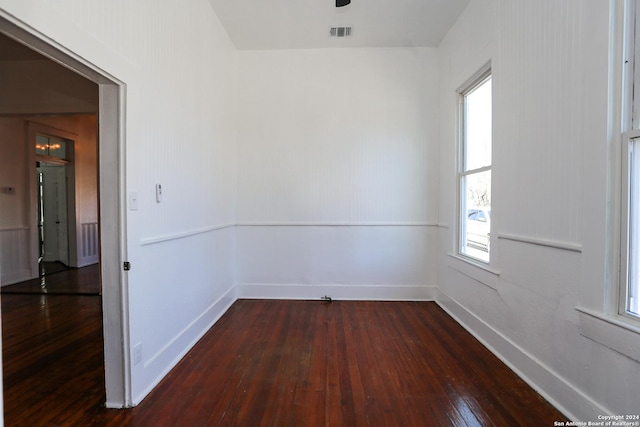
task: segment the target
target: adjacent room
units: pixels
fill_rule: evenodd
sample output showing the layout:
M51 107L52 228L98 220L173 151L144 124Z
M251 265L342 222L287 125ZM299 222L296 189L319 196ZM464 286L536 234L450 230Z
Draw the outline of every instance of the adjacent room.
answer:
M106 424L187 420L179 408L191 401L195 424L326 425L536 425L570 421L597 421L616 414L639 423L640 355L639 167L633 162L640 130L635 40L636 1L378 0L251 1L195 0L189 2L0 0L0 280L3 302L5 377L10 384L30 384L7 369L29 362L30 346L19 334L38 315L59 335L57 354L77 352L67 365L83 366L75 380L93 387L84 398L69 392L68 400L98 402L84 416L99 414ZM42 280L44 270L57 268L70 275L85 271L93 290L85 295L50 295L40 292L29 315L26 299L56 282ZM83 336L72 345L64 344L73 329ZM533 412L518 414L519 403Z

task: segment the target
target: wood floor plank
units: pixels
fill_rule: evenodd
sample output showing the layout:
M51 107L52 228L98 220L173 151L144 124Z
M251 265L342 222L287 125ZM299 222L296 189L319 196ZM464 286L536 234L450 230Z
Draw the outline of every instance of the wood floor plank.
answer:
M61 295L56 296L2 295L5 416L6 426L127 426L377 426L547 426L565 417L553 408L433 302L386 302L238 300L138 407L128 410L105 410L100 297Z

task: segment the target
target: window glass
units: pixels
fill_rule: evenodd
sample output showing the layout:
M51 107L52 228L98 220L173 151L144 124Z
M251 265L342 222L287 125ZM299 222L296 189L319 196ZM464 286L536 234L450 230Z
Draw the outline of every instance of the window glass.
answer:
M491 164L492 124L491 93L491 80L489 79L480 86L476 88L465 96L465 170L470 170L492 165Z
M42 135L36 135L36 141L35 150L36 154L64 159L66 158L66 142L63 140Z
M629 314L640 315L639 301L638 297L640 293L640 188L640 138L635 138L629 144L629 159L628 223L629 237L628 241L627 256L628 273L626 295L626 309Z
M464 176L462 182L464 194L464 203L466 207L467 216L463 224L463 235L461 252L485 262L489 261L490 240L491 180L491 170Z
M459 249L460 253L478 260L488 263L490 259L491 201L491 170L492 148L492 81L488 70L485 74L481 74L478 80L466 90L461 93L462 100L461 123L462 131L461 156L462 160L459 174L460 196L460 223L459 232L460 240Z

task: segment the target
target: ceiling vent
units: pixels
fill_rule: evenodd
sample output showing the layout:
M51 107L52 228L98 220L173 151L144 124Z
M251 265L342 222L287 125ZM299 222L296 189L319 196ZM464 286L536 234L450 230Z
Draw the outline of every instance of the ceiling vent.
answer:
M351 37L352 35L352 27L348 26L349 27L330 27L329 36L332 37L336 37L340 38L345 37Z

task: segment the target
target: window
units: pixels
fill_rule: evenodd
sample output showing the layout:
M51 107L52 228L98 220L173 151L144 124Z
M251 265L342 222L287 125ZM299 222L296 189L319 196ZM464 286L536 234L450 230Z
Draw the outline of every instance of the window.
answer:
M626 11L631 20L628 24L628 39L627 48L631 59L625 86L627 90L625 105L629 116L624 122L623 146L622 151L621 242L621 253L619 314L630 317L640 318L640 164L640 84L640 54L638 50L640 43L640 33L636 30L639 23L640 8L635 8L635 2L629 2Z
M488 264L490 257L491 203L491 168L492 146L492 85L490 68L486 67L460 91L460 126L461 132L460 161L458 177L459 191L459 253Z
M639 301L640 291L640 133L631 131L624 140L626 146L623 153L624 165L623 197L626 202L623 209L623 240L624 244L622 249L623 257L622 279L620 306L621 314L636 316L640 316L640 305Z
M66 141L58 138L41 134L36 134L36 140L35 149L36 155L40 155L50 157L65 159L66 155Z

